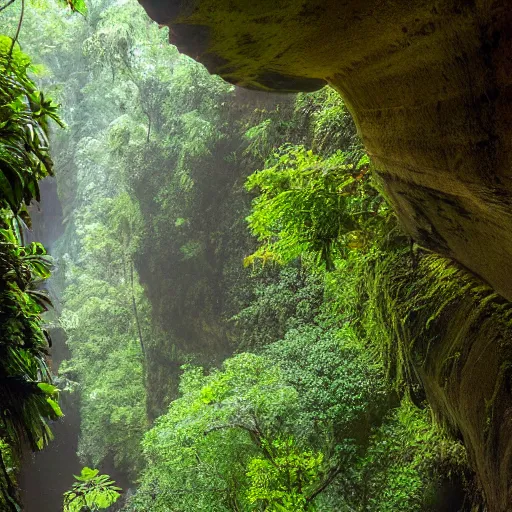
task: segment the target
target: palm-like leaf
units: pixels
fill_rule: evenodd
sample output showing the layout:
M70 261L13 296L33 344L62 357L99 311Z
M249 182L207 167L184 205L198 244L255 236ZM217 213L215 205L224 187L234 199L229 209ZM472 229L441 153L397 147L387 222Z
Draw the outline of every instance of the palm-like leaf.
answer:
M48 337L42 326L41 313L50 307L49 298L39 288L39 283L49 277L51 263L42 244L34 243L25 246L22 235L28 216L26 208L31 201L39 199L38 180L52 173L52 162L48 150L47 123L50 118L60 123L54 105L41 94L25 74L30 61L16 46L11 53L12 40L0 35L0 326L0 439L16 452L25 442L34 450L39 450L52 438L47 419L57 419L62 414L57 403L57 390L51 383L51 375L47 365ZM0 509L5 510L19 510L16 500L16 492L5 462L4 450L0 449Z

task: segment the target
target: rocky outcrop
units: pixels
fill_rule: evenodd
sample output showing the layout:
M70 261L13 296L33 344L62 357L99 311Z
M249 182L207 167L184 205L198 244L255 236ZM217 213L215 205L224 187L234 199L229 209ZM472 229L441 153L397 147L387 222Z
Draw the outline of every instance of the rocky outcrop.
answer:
M280 1L218 0L140 0L150 16L161 24L170 26L171 41L183 52L202 62L213 72L238 85L264 90L295 91L313 90L328 82L340 91L353 114L366 146L372 157L384 188L409 233L424 246L455 259L481 277L503 296L512 299L512 70L512 11L507 0L400 0L393 2L374 0L284 0Z

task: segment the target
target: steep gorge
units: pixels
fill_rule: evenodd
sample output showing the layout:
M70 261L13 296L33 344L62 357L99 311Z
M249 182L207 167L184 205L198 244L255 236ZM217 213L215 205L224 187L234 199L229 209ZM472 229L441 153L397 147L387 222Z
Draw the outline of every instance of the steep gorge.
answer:
M497 71L506 67L506 16L499 17L502 3L440 2L389 2L272 2L221 1L145 2L150 15L170 27L171 41L241 88L230 86L178 52L133 1L91 0L87 19L29 9L21 42L47 70L38 80L62 102L61 112L70 129L52 134L60 204L53 185L48 219L33 211L34 238L46 242L57 261L50 284L62 299L54 338L56 362L65 339L68 349L57 381L80 389L80 418L73 413L54 429L58 439L19 480L37 509L39 476L43 476L48 510L57 508L77 462L106 470L130 491L117 503L127 512L182 510L251 510L276 506L278 510L461 511L507 512L511 506L511 385L512 312L505 283L501 288L492 281L507 271L507 240L494 243L502 231L507 238L507 187L496 186L506 153L506 79ZM331 87L298 96L267 94L272 91L316 90L328 81L343 92L374 161L372 172L343 102ZM374 185L377 176L416 245L398 228L395 215ZM14 471L8 435L2 434L1 458ZM310 468L298 481L281 477L305 464ZM25 256L22 240L0 248ZM5 470L0 504L12 492ZM29 473L58 463L67 458L57 472ZM8 220L4 238L16 231L16 222ZM284 455L284 473L273 471ZM267 95L242 89L266 89Z
M512 91L512 14L505 1L447 1L379 2L345 1L266 2L255 5L245 1L157 2L146 0L142 4L155 21L170 26L172 43L229 81L245 87L271 91L313 90L328 82L340 91L351 111L387 196L405 228L420 245L453 259L480 277L506 299L512 299L511 171ZM510 444L512 400L510 384L510 306L462 269L451 271L455 282L470 280L460 296L438 285L434 294L413 262L409 272L413 281L419 279L418 296L428 296L428 302L404 309L401 316L387 307L386 296L377 301L387 327L394 325L407 349L404 356L412 365L434 408L451 424L456 435L462 435L478 474L491 512L506 511L512 507L512 462ZM404 287L393 288L388 281L380 292L402 302L412 298ZM447 262L434 267L432 278L442 283ZM417 338L422 350L410 342Z

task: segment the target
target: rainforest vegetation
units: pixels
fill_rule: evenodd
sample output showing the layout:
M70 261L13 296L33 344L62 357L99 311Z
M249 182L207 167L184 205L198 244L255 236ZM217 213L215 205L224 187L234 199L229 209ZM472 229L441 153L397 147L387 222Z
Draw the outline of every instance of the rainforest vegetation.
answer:
M1 6L0 68L0 392L1 510L45 512L111 509L127 512L251 512L410 512L479 510L481 499L477 482L457 433L431 409L411 363L410 349L419 344L427 354L432 337L420 337L464 293L483 293L470 276L434 254L421 250L403 233L382 192L341 97L328 87L314 93L290 95L251 92L228 84L168 44L168 32L150 20L135 0L90 0L85 4L18 0ZM50 442L56 419L77 410L80 416L78 442L79 469L60 461L69 470L36 509L24 507L41 489L19 481L25 466L39 463L38 472L56 472L27 451L52 450L60 439ZM441 279L447 297L428 312ZM414 309L416 332L405 324ZM399 301L400 289L407 289L409 300Z

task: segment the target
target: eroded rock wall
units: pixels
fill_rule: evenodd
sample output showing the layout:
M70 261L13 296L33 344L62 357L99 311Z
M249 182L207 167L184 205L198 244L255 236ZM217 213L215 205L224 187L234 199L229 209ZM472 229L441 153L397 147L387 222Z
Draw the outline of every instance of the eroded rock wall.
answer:
M370 337L387 347L391 373L399 381L405 378L410 382L416 380L420 383L431 406L453 434L464 441L471 464L476 471L485 496L488 510L494 512L504 512L512 509L512 374L512 305L469 273L449 260L432 254L420 254L413 257L405 252L399 257L394 255L377 261L374 266L370 266L365 284L368 295L368 315L364 323Z

